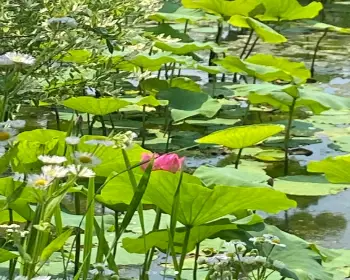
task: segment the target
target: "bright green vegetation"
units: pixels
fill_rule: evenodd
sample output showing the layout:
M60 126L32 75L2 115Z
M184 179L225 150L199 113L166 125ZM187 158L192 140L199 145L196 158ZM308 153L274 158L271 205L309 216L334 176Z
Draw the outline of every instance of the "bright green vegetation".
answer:
M325 248L283 230L278 218L269 215L281 213L286 215L306 198L329 196L346 190L350 181L350 156L346 154L309 162L302 174L295 171L296 161L291 155L309 155L313 152L302 146L321 142L319 134L326 133L339 151L350 152L348 129L340 127L349 123L350 101L348 97L327 94L315 82L318 54L324 38L331 32L347 35L350 29L314 21L324 8L319 0L303 6L296 0L184 0L180 3L158 1L86 0L3 0L0 11L0 173L0 275L10 279L91 279L233 279L258 280L293 279L340 280L349 276L350 251ZM254 52L259 44L282 45L289 42L290 29L320 34L312 52L311 66L291 58ZM190 168L185 164L193 154L208 156L208 150L230 154L217 165L201 165ZM229 29L236 34L241 31L247 32L246 41L223 42L223 34ZM209 40L197 40L195 29L209 28ZM329 223L329 228L346 227L340 218L337 225ZM276 164L283 168L267 172ZM312 222L320 216L305 217Z

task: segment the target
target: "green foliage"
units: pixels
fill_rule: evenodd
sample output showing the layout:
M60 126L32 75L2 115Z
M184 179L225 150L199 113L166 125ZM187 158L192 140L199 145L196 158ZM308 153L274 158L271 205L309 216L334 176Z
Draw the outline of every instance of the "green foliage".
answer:
M252 146L284 130L284 127L279 125L253 125L247 126L235 127L215 132L209 135L204 137L197 140L198 143L214 144L221 145L234 149L238 149Z

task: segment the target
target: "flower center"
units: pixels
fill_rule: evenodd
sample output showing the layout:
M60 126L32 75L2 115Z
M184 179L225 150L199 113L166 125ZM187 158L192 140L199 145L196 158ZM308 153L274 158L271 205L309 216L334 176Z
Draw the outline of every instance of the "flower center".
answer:
M35 181L35 185L39 187L45 187L43 186L47 185L48 181L44 179L39 179Z
M87 156L80 156L79 159L80 162L84 164L87 164L92 162L92 161L91 157Z
M8 132L2 131L0 133L0 141L5 141L9 139L10 138L10 134Z

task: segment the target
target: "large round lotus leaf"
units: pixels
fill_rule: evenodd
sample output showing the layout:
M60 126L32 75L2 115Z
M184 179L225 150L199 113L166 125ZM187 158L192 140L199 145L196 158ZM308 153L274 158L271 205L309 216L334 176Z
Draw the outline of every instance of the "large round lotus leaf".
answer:
M257 15L256 18L263 21L285 21L283 20L289 21L301 19L311 19L317 16L323 8L322 3L316 1L312 2L306 6L301 6L298 0L261 0L261 1L265 8L265 13L262 15Z
M116 98L111 97L101 98L96 98L88 96L82 96L80 97L73 97L62 102L63 105L67 107L80 112L93 114L96 115L106 115L110 113L114 112L129 105L130 103L124 100Z
M268 125L254 125L235 127L223 130L218 131L197 140L196 142L204 144L213 144L222 145L234 149L238 149L252 146L284 130L284 126L278 125Z

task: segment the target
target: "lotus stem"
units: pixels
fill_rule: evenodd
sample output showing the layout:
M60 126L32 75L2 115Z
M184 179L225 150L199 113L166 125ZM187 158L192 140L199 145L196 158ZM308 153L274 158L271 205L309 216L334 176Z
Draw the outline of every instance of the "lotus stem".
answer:
M251 106L250 102L248 102L247 107L245 111L245 113L242 121L242 125L245 125L246 123L247 118L250 110L250 104ZM235 168L238 169L239 163L243 150L243 148L241 148L238 153L237 156L235 163Z
M244 47L240 56L241 60L243 58L246 51L248 47L248 45L249 45L253 35L254 31L254 29L251 29L250 32L249 36Z
M61 130L60 127L60 118L58 109L56 105L53 105L53 109L55 113L56 125L57 130Z
M254 41L246 56L245 55L245 59L246 59L250 56L256 45L259 39L259 37L257 37Z
M183 268L184 263L187 252L188 245L191 231L192 227L190 226L186 226L186 231L184 240L183 244L182 251L179 264L179 272L178 276L181 280L182 267Z
M216 36L215 41L215 43L219 45L223 30L223 25L221 21L218 21L218 27ZM213 60L216 58L217 54L212 50L210 51L209 62L209 66L213 66L214 65ZM216 78L216 74L208 74L209 80L213 80L215 76L215 80Z
M198 262L200 247L200 243L197 243L196 246L194 267L193 276L193 280L197 280L197 276Z
M286 130L284 145L285 152L284 169L284 175L286 176L288 175L289 167L289 156L288 158L289 152L289 147L290 133L292 124L293 116L294 111L296 102L296 98L293 98L292 104L291 105L289 109L289 115L288 122Z
M145 147L146 133L146 127L145 129L146 123L146 105L143 105L142 116L142 142L141 146L144 148Z
M187 19L185 23L184 29L183 33L186 34L187 34L188 24L189 24L189 20ZM178 75L177 73L178 77L181 75L181 68L178 69Z
M102 115L100 116L99 116L102 127L103 136L107 136L107 131L104 119Z
M311 72L311 77L314 77L315 68L315 64L317 53L318 52L321 41L324 39L328 32L328 29L326 29L323 34L319 39L316 44L313 56L310 72Z

